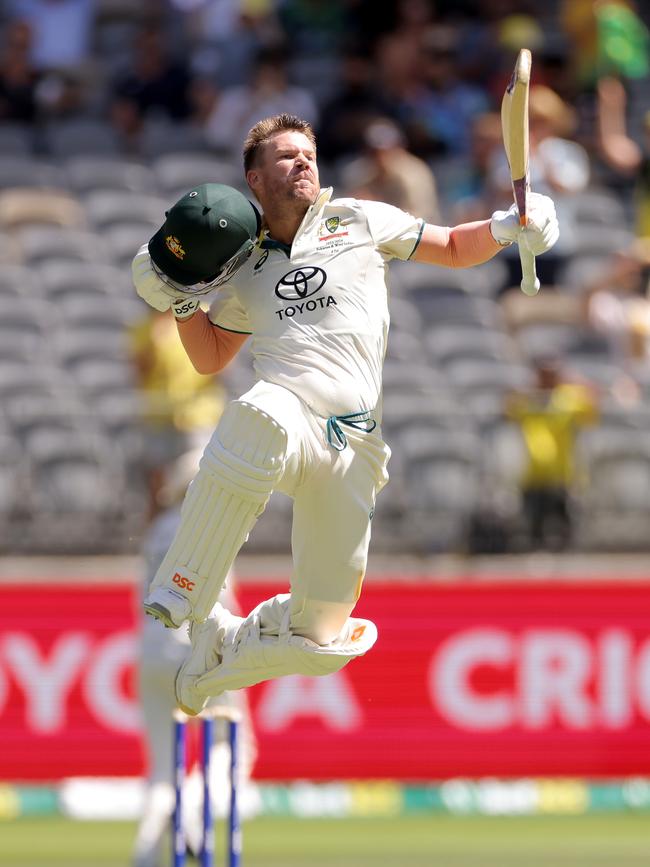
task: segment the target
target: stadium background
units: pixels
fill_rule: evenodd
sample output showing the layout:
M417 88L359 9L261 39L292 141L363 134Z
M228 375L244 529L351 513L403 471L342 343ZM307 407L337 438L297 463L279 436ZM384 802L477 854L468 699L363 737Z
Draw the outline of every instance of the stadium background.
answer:
M201 439L228 395L242 392L254 375L244 356L209 386L171 375L179 357L165 330L133 294L128 267L136 248L161 224L165 208L193 184L210 178L242 187L239 150L243 131L259 116L281 109L309 116L319 134L321 179L342 194L376 195L406 207L428 190L420 212L448 226L507 205L498 119L499 101L519 47L533 49L536 135L547 142L533 154L534 186L556 198L564 235L558 250L538 262L544 290L533 300L518 293L518 261L505 255L465 273L392 265L392 326L385 376L385 436L393 450L390 485L378 503L368 576L358 611L377 620L382 638L371 656L332 679L277 681L252 691L264 818L250 824L250 863L350 863L338 848L354 851L356 863L396 863L410 851L413 863L642 864L640 821L650 806L650 632L648 618L650 338L647 113L650 106L647 10L642 3L553 2L543 7L519 2L319 2L315 0L181 0L133 4L116 0L6 0L0 6L0 562L0 818L0 864L126 863L143 768L140 720L133 676L142 567L140 548L166 461ZM289 501L275 495L238 561L239 596L245 609L288 578ZM328 848L328 816L349 818L334 834L342 846ZM551 367L557 403L538 377ZM522 825L528 814L543 822L560 815L560 825ZM530 474L531 455L551 476ZM518 816L496 826L482 816ZM154 374L145 365L150 353L160 362Z

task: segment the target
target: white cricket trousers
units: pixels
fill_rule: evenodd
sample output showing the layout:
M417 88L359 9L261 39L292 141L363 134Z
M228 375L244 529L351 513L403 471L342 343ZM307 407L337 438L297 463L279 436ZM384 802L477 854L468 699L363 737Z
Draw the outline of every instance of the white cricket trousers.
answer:
M389 479L386 468L391 451L381 438L379 425L371 432L361 431L344 424L340 425L347 439L347 446L339 452L327 442L326 419L315 414L292 392L278 385L260 381L239 399L260 408L277 421L288 433L287 454L284 471L275 489L293 498L291 601L290 629L293 633L306 636L320 644L326 644L339 634L359 598L365 574L376 496Z

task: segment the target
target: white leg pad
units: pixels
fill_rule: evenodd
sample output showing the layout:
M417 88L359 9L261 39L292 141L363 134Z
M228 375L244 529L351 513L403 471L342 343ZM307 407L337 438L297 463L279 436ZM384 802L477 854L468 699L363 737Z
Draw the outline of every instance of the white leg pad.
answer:
M371 621L350 617L337 637L327 645L319 645L307 638L292 634L289 629L290 615L290 594L282 594L260 604L243 622L234 636L228 634L221 650L221 662L196 680L194 685L197 693L213 696L227 690L244 688L271 678L293 674L320 676L338 671L353 659L366 653L374 644L377 638L377 628ZM284 613L277 632L271 625L279 609ZM277 634L268 634L270 629Z
M189 487L181 512L181 524L151 585L150 592L158 588L165 588L183 596L191 605L190 618L199 622L205 619L214 605L233 561L267 502L283 473L287 449L287 432L269 415L256 407L243 401L233 401L227 407L212 439L204 452L197 475Z

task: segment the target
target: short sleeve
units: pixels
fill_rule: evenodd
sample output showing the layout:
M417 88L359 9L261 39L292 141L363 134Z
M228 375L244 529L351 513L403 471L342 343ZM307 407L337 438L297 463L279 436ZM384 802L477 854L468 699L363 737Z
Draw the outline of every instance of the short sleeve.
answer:
M228 285L219 290L208 311L208 317L211 323L227 330L239 333L252 334L252 327L247 312L240 302L231 286Z
M409 259L416 250L423 232L425 221L389 204L370 201L362 201L362 206L367 218L370 232L379 250L389 256L403 260Z

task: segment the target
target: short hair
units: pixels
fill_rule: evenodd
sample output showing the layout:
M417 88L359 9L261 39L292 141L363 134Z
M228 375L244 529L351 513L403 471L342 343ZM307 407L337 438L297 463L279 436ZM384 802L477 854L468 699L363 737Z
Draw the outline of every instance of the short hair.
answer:
M261 120L253 126L249 132L244 142L243 149L244 169L246 173L252 167L262 146L266 144L275 134L287 131L294 131L304 134L316 149L316 140L314 131L310 123L296 116L284 113Z

